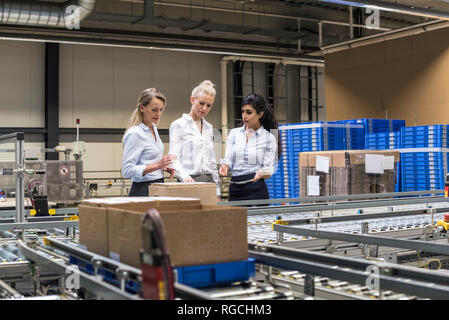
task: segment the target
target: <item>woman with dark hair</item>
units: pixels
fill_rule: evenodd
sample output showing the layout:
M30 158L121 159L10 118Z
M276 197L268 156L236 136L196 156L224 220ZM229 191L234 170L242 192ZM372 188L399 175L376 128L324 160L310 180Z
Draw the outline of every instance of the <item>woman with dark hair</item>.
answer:
M274 172L277 161L279 148L276 139L278 126L271 106L267 104L262 95L252 93L243 99L242 114L243 126L231 130L228 136L226 152L225 158L221 162L219 173L225 176L231 169L231 180L229 192L229 201L264 199L268 199L269 195L265 180L269 178ZM271 131L275 130L275 136Z

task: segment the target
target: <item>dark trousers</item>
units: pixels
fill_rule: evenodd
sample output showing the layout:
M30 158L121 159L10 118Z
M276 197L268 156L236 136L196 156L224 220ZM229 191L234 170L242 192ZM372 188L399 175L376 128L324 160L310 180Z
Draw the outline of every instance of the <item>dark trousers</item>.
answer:
M235 176L231 177L231 180L229 192L229 201L252 200L269 199L269 195L267 187L264 179L260 179L256 182L250 182L242 184L237 184L232 182L238 182L250 180L254 178L255 174L248 174L250 175L239 176Z
M163 183L164 179L163 178L155 180L142 182L133 182L130 191L128 195L130 197L148 197L149 195L149 186L153 183Z

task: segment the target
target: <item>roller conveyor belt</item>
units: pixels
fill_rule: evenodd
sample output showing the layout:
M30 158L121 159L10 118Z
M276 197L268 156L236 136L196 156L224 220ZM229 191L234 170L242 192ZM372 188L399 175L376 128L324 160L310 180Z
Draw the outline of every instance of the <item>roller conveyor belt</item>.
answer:
M305 273L272 268L268 272L268 267L262 263L256 263L256 278L246 282L223 286L201 289L202 293L207 295L210 299L255 300L278 299L313 299L404 300L424 299L425 298L390 290L373 290L365 286L347 281L335 279L324 276L315 275L313 279L315 292L314 297L303 293L307 286ZM360 214L360 210L352 209L330 211L258 215L248 216L248 243L258 245L269 244L277 242L277 232L272 231L272 223L279 219L287 221L332 217L348 217L347 221L328 222L324 219L315 225L311 223L307 224L301 223L301 228L335 231L345 233L362 234L361 225L366 222L369 224L369 233L378 233L387 232L398 234L402 231L413 230L419 231L434 222L443 218L444 211L435 212L431 215L427 213L377 218L378 219L363 219L351 220L351 216ZM0 235L0 268L11 273L6 281L23 276L23 272L29 272L29 266L19 267L20 263L29 265L30 261L20 252L16 237L16 232L2 231ZM69 259L68 251L60 248L44 245L41 235L63 240L67 247L82 248L77 244L78 232L77 227L73 231L72 237L67 237L67 230L52 228L47 230L27 230L24 236L36 238L40 253L43 259L60 261L60 263L68 263ZM405 212L409 210L428 210L430 205L402 205L391 208L380 207L364 209L362 215L368 218L370 214L390 212ZM285 242L291 242L313 238L284 233L283 238ZM55 295L54 291L48 294L48 299L78 299L81 297L66 295ZM43 280L58 277L42 269ZM432 204L432 208L449 208L447 203ZM32 289L26 289L29 298L32 294ZM3 280L2 275L8 273L0 273L0 281ZM0 297L2 287L0 282Z
M369 232L374 233L422 228L432 223L432 218L430 214L422 214L420 215L415 215L387 218L360 220L343 222L321 223L317 224L317 229L357 234L361 234L361 225L365 222L369 223ZM249 243L272 243L277 241L277 232L273 231L271 224L278 219L278 215L272 213L271 215L253 216L248 216L248 239ZM319 217L317 212L313 213L294 213L282 214L281 218L285 221L309 218L310 219L320 217L350 215L358 214L358 210L346 210L344 212L320 213ZM403 206L394 208L394 212L423 209L427 209L427 206L419 205ZM286 234L284 236L284 241L293 241L311 239L311 237L304 237L293 234ZM386 208L371 208L368 210L364 210L363 214L368 216L371 213L381 212ZM449 213L449 205L445 203L439 203L432 206L434 208L448 208ZM442 220L444 213L435 213L433 217L434 221ZM314 229L315 225L302 225L303 228L309 228Z

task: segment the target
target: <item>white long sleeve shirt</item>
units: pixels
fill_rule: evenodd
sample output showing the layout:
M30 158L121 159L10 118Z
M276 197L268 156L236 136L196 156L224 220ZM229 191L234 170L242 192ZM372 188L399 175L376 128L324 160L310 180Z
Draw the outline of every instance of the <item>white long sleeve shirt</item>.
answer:
M227 164L232 171L232 176L240 176L255 173L259 170L262 170L268 174L272 175L277 167L277 141L274 135L269 132L262 126L246 141L245 125L231 130L228 136L225 158L221 160L221 164Z
M149 128L143 122L138 125L130 128L125 134L123 143L124 147L122 165L122 175L126 178L130 178L134 182L140 182L151 181L163 178L163 170L157 170L142 176L143 172L148 164L154 164L161 160L164 152L164 146L159 136L156 125L152 124L156 137L156 141Z
M202 121L202 133L199 129L192 117L187 114L183 114L183 116L171 123L169 129L170 141L169 154L173 154L177 156L178 160L174 162L173 167L176 170L175 175L179 180L183 181L192 175L211 174L216 184L216 193L218 197L221 194L220 189L220 181L218 173L214 150L213 141L213 126L204 119Z

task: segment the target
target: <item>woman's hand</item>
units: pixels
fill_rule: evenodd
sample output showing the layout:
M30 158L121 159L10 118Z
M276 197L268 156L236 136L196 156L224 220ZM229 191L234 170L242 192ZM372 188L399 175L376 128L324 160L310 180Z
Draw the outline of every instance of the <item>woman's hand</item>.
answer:
M262 179L266 180L272 176L266 172L265 172L262 170L258 170L255 175L255 177L250 181L252 182L256 182L261 179Z
M187 183L195 182L195 180L191 177L189 176L188 178L184 179L183 183L184 182L189 182Z
M170 175L169 179L173 179L176 170L173 168L167 167L163 169L165 171L169 173Z
M177 156L176 155L166 154L168 155L164 155L160 161L158 163L158 167L161 169L165 169L174 162L177 158Z
M226 164L222 164L219 169L219 173L223 176L227 176L229 168L230 167Z

